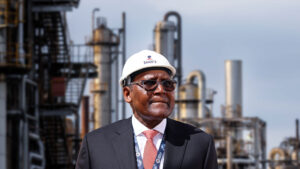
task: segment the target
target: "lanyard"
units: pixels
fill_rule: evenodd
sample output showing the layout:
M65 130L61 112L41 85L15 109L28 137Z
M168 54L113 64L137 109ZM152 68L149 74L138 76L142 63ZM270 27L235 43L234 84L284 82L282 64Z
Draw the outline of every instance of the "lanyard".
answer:
M159 149L157 152L157 157L156 155L155 161L153 165L153 169L159 169L159 164L160 166L161 161L165 148L165 141L166 140L162 139ZM135 134L134 134L135 150L136 154L137 164L138 169L144 169L142 157L140 152L139 148Z

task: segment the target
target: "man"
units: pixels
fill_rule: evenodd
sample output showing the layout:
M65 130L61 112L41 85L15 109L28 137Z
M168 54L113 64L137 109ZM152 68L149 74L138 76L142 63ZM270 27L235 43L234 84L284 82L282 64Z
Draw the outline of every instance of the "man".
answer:
M125 63L120 81L123 88L123 95L126 102L129 103L132 109L133 116L128 119L119 121L110 125L101 128L87 134L83 140L77 162L76 169L158 169L217 169L217 158L212 137L201 130L189 125L168 118L174 107L174 91L177 83L172 79L176 72L175 68L171 66L165 57L155 52L147 50L144 50L131 56Z

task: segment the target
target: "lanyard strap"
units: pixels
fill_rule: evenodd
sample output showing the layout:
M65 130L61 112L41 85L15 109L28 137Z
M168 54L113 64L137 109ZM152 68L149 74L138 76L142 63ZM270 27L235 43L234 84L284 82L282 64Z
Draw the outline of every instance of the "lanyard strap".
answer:
M162 139L159 149L156 156L155 161L153 165L153 169L159 169L159 168L161 161L165 148L165 141L166 140ZM137 164L138 169L144 169L143 162L140 150L139 149L139 148L135 134L134 135L135 148Z

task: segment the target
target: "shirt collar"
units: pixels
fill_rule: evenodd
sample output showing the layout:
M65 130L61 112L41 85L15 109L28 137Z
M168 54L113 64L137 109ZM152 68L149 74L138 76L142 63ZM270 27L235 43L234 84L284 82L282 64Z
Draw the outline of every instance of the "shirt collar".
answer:
M149 130L149 128L148 128L141 123L133 114L132 116L132 124L134 132L137 136L141 134L143 134L141 133L147 130ZM158 125L156 125L153 129L157 131L163 135L165 131L167 121L165 117Z

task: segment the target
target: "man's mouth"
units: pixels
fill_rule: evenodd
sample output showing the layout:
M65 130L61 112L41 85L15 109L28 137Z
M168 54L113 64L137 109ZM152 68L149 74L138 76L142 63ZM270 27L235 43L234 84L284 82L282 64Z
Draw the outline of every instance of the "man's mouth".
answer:
M169 102L168 102L164 100L152 100L154 101L150 101L150 104L155 103L157 103L160 104L158 103L163 104L167 104L169 107Z

